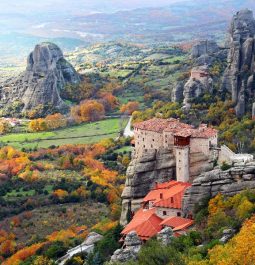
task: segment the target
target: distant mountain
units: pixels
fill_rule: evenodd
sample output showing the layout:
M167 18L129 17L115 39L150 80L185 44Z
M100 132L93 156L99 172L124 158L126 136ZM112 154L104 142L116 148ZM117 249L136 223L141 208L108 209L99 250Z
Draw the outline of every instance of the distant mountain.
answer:
M255 11L255 0L197 0L193 1L189 0L184 1L180 0L161 0L157 1L147 0L132 1L98 0L92 1L78 0L74 1L60 0L50 0L40 1L24 0L21 5L17 5L18 0L12 0L7 4L1 1L0 6L0 50L5 51L0 54L1 60L5 55L5 59L0 61L4 63L12 60L11 56L21 55L24 57L37 42L49 40L55 42L62 48L74 49L75 47L99 42L118 41L122 40L137 43L155 44L156 45L160 42L169 42L173 43L204 38L209 38L224 41L227 27L232 15L238 10L245 8L249 8ZM10 39L8 36L14 36Z

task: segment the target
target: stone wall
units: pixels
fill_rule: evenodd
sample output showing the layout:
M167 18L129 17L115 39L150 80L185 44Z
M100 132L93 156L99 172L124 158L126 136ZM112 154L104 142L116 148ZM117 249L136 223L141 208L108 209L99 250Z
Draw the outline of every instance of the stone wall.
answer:
M135 148L136 154L139 156L141 156L144 151L147 150L154 149L158 149L163 146L163 133L158 133L153 131L149 131L145 130L136 129L134 130Z

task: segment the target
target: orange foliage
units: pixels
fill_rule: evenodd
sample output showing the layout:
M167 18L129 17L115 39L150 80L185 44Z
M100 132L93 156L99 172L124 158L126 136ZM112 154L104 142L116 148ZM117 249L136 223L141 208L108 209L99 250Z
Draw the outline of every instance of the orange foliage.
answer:
M106 219L98 223L94 226L93 225L92 230L99 230L103 232L107 232L108 231L114 227L118 224L118 221L113 221Z
M13 217L11 220L11 224L13 227L17 227L20 226L21 222L20 218L17 216Z
M110 93L101 93L100 96L101 100L99 101L103 104L106 111L111 111L115 109L119 105L118 100L117 98Z
M121 106L120 111L121 113L125 113L129 115L131 115L133 112L138 110L139 108L139 103L137 102L128 102L128 103Z
M88 100L80 103L79 105L72 107L71 111L71 115L74 120L78 123L90 121L95 121L99 120L103 118L105 114L105 110L103 104L95 100Z
M66 241L67 239L77 237L77 236L83 238L88 234L86 226L81 226L77 227L71 227L67 229L54 232L51 235L47 236L47 240L51 242L56 241Z
M67 195L68 197L68 192L64 190L60 189L56 190L53 192L53 195L57 197L58 199L62 199L66 197Z
M1 264L3 265L17 265L21 263L21 262L34 255L45 243L38 243L20 250L17 252L12 256L8 259Z

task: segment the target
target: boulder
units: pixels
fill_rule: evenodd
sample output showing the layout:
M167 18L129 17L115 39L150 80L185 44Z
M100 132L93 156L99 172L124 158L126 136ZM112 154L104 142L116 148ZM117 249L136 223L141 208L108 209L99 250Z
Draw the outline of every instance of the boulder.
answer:
M111 258L111 260L110 264L116 262L125 262L136 259L139 251L140 251L142 244L141 240L140 239L135 231L131 231L126 237L122 248L115 251Z
M168 227L166 227L162 229L157 235L157 240L161 242L162 244L166 246L170 244L173 237L173 232L172 228Z
M35 46L34 50L28 57L26 70L19 77L8 80L0 86L0 105L5 108L14 104L19 105L20 107L20 112L24 112L36 109L41 108L41 115L56 111L65 112L68 110L68 106L64 102L61 97L61 93L65 88L65 86L69 84L76 85L80 82L80 77L70 63L66 61L60 48L56 45L52 43L42 43Z

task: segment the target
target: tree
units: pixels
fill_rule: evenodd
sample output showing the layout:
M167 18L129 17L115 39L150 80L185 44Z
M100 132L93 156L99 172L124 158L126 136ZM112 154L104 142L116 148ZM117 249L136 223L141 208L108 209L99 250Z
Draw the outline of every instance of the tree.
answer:
M1 136L3 134L10 133L12 131L12 127L11 127L10 123L4 120L0 120L0 132Z
M90 121L95 121L99 120L103 118L105 114L105 110L103 104L102 104L95 100L88 100L80 103L79 105L72 107L71 111L71 115L74 120L78 123Z
M53 265L55 264L54 261L46 257L42 256L37 256L39 257L36 257L32 264L33 265Z
M138 110L139 108L139 103L134 101L135 102L128 102L128 103L121 106L120 111L121 113L125 113L129 115L131 115L133 112Z

